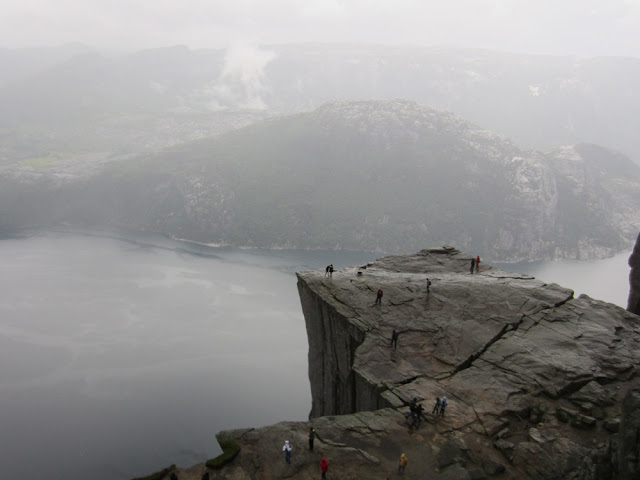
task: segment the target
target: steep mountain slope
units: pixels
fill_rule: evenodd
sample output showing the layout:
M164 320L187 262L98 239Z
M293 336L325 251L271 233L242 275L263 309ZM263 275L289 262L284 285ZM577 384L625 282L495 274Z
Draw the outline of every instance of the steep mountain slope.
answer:
M521 151L508 140L479 128L449 113L398 100L381 102L340 102L327 104L314 112L273 119L212 139L185 144L160 154L111 165L92 178L72 181L57 170L54 177L43 170L5 174L5 187L0 189L2 205L14 205L0 215L0 226L13 228L27 224L74 223L124 226L149 229L201 241L272 248L332 248L400 252L431 245L453 243L492 259L510 261L561 258L591 258L609 255L631 245L640 226L640 168L623 156L592 145L565 147L548 154Z

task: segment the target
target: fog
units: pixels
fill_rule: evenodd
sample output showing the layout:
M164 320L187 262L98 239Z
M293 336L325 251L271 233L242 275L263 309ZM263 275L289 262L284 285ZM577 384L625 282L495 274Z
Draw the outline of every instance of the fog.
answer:
M627 164L640 163L639 100L636 89L640 79L640 0L511 0L274 0L166 0L0 0L0 235L12 236L26 227L63 225L112 226L167 235L123 239L89 235L39 234L1 240L0 325L0 459L9 478L39 478L44 470L69 478L121 479L149 473L175 462L183 468L218 454L214 434L223 429L259 426L283 420L304 420L311 407L307 374L307 340L293 272L333 262L337 268L382 256L381 238L396 242L389 232L398 218L416 228L403 235L420 248L441 246L425 243L440 215L463 234L445 240L458 248L464 241L485 259L469 226L477 220L477 232L499 231L525 257L529 245L544 245L569 257L612 257L604 261L522 265L524 271L624 306L628 270L625 259L640 224L640 174ZM365 122L355 134L345 126L308 148L298 136L268 159L325 165L323 145L336 141L335 177L351 158L358 181L352 182L364 227L329 193L310 206L308 192L325 188L309 170L284 167L280 176L256 202L255 188L240 181L255 170L240 146L259 144L261 131L221 150L227 165L210 156L214 140L253 124L311 111L331 101L384 101L408 99L404 113L380 119L380 136ZM414 184L420 200L436 198L436 187L470 202L451 207L390 194L384 209L399 201L401 214L369 210L379 177L387 179L386 157L379 171L364 164L363 152L391 151L407 162L426 158L392 144L404 114L433 150L433 172L470 172L466 194L444 181L429 190ZM528 160L535 168L505 181L523 180L527 208L476 181L490 156L472 153L449 170L446 162L475 141L497 158ZM370 242L371 253L284 252L279 247L321 248L314 244L296 244L292 238L322 238L324 248L344 249L346 231ZM483 223L502 207L490 205L469 220L460 214L495 194L496 204L512 206L513 224ZM237 238L236 246L262 246L273 250L215 249L166 240L168 236L214 243ZM583 142L598 144L584 170L577 153L563 147ZM409 169L393 188L406 194L413 172ZM554 227L575 243L555 248ZM463 135L468 121L479 126L471 140ZM432 124L415 105L434 107ZM558 166L566 176L553 177L544 162ZM479 129L496 132L501 142L483 144L481 138L496 140ZM444 136L428 136L444 123L450 128ZM539 213L541 200L548 200L549 210ZM570 205L558 215L557 204Z
M525 53L593 56L600 55L640 56L640 34L636 26L640 23L640 3L636 0L566 0L561 2L546 0L531 2L524 0L461 0L449 2L413 0L283 0L265 2L254 0L199 0L158 2L151 0L128 2L121 0L65 0L57 2L3 0L0 21L0 47L48 46L70 42L82 42L95 47L128 51L174 45L186 45L192 48L225 48L238 43L260 44L313 42L364 43L431 46L437 45L505 50Z

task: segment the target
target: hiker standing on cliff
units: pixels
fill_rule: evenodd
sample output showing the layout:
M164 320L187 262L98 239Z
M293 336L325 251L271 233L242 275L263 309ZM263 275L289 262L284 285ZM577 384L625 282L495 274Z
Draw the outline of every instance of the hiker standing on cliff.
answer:
M285 453L285 459L287 464L291 464L291 455L292 447L289 442L290 441L286 440L284 445L281 450Z
M398 468L398 472L400 473L404 473L405 468L408 462L408 460L405 454L403 452L400 457Z
M445 409L447 405L447 398L448 397L444 396L441 401L440 408L440 415L443 416L445 412Z
M397 346L397 340L399 335L397 331L394 328L392 332L390 347L392 344L394 347L395 350Z
M438 416L441 403L441 401L439 397L436 397L436 401L434 407L432 411L432 414L437 414Z
M377 294L375 304L380 304L381 306L381 301L383 294L382 288L377 291Z
M476 273L479 273L479 270L480 258L478 255L476 258L476 262L475 266L476 270Z
M329 467L329 463L327 459L324 457L322 457L320 464L321 471L322 475L321 479L326 479L326 475Z
M309 443L309 450L312 451L313 451L314 447L314 441L316 434L315 429L314 431L313 427L310 427L309 436L308 435Z
M330 264L329 267L329 275L331 279L334 271L334 269L333 264Z
M476 264L476 259L474 258L471 259L470 273L473 274L474 268Z
M432 283L429 279L428 277L426 280L426 289L427 293L430 293L430 287Z
M418 428L421 422L421 416L423 411L423 407L422 404L418 404L415 408L412 416L412 420L411 427L414 428Z
M326 269L325 270L325 276L326 278L329 274L330 269L331 265L327 265Z

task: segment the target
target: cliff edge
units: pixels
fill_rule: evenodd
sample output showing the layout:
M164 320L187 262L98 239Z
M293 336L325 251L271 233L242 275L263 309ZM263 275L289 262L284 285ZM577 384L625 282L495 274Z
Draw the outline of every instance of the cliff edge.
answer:
M330 277L319 271L298 273L298 286L309 338L309 373L313 402L309 422L286 422L263 428L222 432L218 439L233 439L241 445L240 455L221 470L211 472L211 478L256 479L287 478L304 479L319 478L320 457L330 459L330 479L386 479L397 475L397 461L402 452L409 458L405 478L456 479L631 479L640 477L640 418L636 412L640 401L640 382L637 377L640 355L640 317L614 305L583 296L575 298L571 290L524 275L508 273L481 262L478 272L470 273L470 256L452 248L424 250L412 255L386 257L366 265L339 270ZM411 427L405 414L413 397L425 407L421 424ZM295 445L292 464L286 464L280 450L285 439ZM449 398L444 416L431 413L436 398ZM312 424L319 434L313 452L307 448L307 433ZM390 344L394 328L399 334L396 348ZM377 289L384 290L381 304L376 304ZM426 278L433 282L427 292Z

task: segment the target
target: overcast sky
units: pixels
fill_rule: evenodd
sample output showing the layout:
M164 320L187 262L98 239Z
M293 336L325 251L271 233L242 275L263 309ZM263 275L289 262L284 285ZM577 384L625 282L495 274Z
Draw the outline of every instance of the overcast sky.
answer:
M220 48L241 43L257 45L308 41L475 47L529 53L574 54L582 56L617 55L640 57L640 0L0 0L0 47L56 45L69 42L81 42L91 46L130 50L177 45L186 45L192 48Z

